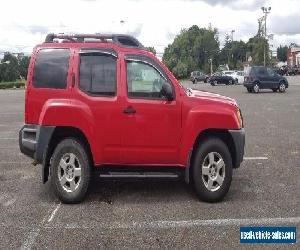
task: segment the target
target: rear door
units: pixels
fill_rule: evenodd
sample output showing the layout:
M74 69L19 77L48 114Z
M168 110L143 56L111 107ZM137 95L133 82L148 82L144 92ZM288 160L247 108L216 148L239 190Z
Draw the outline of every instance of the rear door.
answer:
M99 48L94 49L80 49L76 55L76 61L79 69L76 72L76 79L78 79L78 88L74 88L74 92L73 96L75 101L79 101L79 104L85 109L85 113L91 117L90 120L79 121L88 124L85 126L91 126L94 131L94 140L96 141L97 149L97 154L94 158L98 159L97 164L121 164L121 135L122 125L121 121L122 115L120 111L122 106L119 94L120 68L118 55L113 49ZM78 119L82 119L78 113Z
M126 95L123 110L123 127L122 131L123 159L125 164L165 165L172 165L178 163L179 159L179 153L181 129L181 110L180 101L175 97L174 101L169 101L160 95L162 84L170 84L174 91L174 86L160 67L153 59L137 55L129 55L125 57L125 65L124 70L126 82Z
M260 88L269 88L269 83L270 79L267 71L265 67L260 67L256 69L257 71L257 76L259 80L260 84Z

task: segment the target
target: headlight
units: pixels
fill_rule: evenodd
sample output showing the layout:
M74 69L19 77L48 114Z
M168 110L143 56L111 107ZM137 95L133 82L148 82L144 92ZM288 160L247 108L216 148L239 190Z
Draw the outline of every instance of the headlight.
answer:
M242 128L244 127L242 113L241 115L241 111L238 107L237 112L236 114L237 116L238 121L241 129Z

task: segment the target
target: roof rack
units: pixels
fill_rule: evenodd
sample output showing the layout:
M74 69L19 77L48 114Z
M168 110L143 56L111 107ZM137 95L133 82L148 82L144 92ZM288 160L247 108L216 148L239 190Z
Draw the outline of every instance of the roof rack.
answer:
M45 43L53 43L55 39L60 39L64 40L61 42L111 42L123 47L129 47L144 48L144 46L135 38L129 35L123 34L97 34L99 33L93 34L74 34L70 35L64 34L55 34L51 33L53 34L48 34L45 39Z

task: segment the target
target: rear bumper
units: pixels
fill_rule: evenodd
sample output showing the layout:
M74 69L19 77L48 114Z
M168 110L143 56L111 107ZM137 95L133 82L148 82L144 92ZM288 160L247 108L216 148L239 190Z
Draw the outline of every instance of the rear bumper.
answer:
M235 150L234 163L233 167L236 168L240 167L240 165L243 160L244 155L245 137L245 131L243 127L242 129L238 130L229 130L230 135L231 134L234 144Z
M31 124L25 124L21 129L19 132L19 147L21 152L35 160L38 163L42 164L43 162L44 153L48 149L48 145L52 135L55 128L55 126L43 126Z
M254 86L254 83L252 82L245 82L243 83L244 87L249 88L250 86L250 88Z

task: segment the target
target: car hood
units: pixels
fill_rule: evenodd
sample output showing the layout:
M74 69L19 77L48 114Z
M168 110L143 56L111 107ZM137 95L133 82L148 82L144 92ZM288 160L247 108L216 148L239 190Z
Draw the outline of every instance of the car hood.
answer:
M229 104L236 106L237 106L237 104L235 100L229 97L223 96L219 94L203 91L196 90L190 89L190 97L194 97L198 98L207 99L209 100L221 102Z

